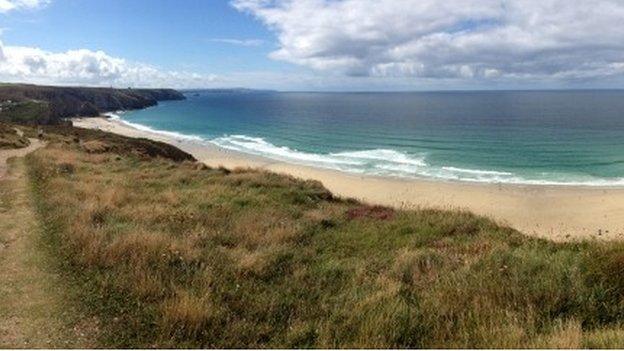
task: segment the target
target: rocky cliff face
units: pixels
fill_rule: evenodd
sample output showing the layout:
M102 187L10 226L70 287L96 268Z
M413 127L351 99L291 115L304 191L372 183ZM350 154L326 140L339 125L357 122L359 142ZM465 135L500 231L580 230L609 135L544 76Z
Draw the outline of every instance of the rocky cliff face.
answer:
M5 105L4 114L5 116L12 106L18 106L26 102L38 102L47 104L47 111L41 112L37 116L33 116L32 122L47 124L55 124L63 118L81 116L98 116L107 111L138 109L156 105L158 101L171 100L181 100L185 98L180 92L172 89L128 89L42 86L19 84L0 85L0 103ZM4 115L0 111L0 118Z

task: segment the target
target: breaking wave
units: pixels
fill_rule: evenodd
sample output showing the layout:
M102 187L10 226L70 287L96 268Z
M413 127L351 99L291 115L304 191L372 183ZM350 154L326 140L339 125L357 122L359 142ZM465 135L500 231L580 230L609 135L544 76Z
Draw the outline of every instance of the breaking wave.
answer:
M426 160L426 155L414 155L388 149L378 149L322 154L304 152L292 149L285 146L277 146L261 138L242 135L229 135L210 140L210 142L220 147L240 152L262 156L282 161L326 168L349 172L374 175L413 178L430 178L457 181L465 181L485 183L498 183L548 185L616 186L624 186L624 178L608 179L589 177L573 177L561 174L548 174L544 173L540 179L534 179L520 176L511 172L462 168L450 166L436 166L428 164Z
M126 120L122 119L120 115L122 112L110 112L103 114L110 119L135 129L146 132L163 136L177 140L196 141L204 141L204 139L199 136L193 135L189 135L171 131L161 130L155 129L141 124L130 122Z
M599 178L588 176L578 176L566 174L543 173L532 177L523 176L506 171L471 169L452 166L444 166L432 165L427 162L426 154L412 154L390 149L377 149L339 152L323 154L300 151L284 146L277 146L260 137L255 137L244 135L228 135L210 139L206 139L196 135L189 135L176 132L155 129L141 124L126 121L120 117L118 113L108 113L108 117L135 129L174 139L180 141L207 142L229 150L270 158L276 160L303 165L319 167L353 173L408 178L427 178L454 181L463 181L485 183L499 183L541 185L617 186L624 186L624 178Z

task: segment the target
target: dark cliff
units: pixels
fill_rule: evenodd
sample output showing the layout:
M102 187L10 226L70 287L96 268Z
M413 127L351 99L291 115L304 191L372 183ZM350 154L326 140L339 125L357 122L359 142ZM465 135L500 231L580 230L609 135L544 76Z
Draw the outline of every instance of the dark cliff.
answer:
M28 123L55 124L60 122L62 118L82 116L98 116L107 111L138 109L156 105L158 101L171 100L181 100L185 98L180 92L172 89L129 89L43 86L20 84L6 84L0 86L0 119L16 122Z

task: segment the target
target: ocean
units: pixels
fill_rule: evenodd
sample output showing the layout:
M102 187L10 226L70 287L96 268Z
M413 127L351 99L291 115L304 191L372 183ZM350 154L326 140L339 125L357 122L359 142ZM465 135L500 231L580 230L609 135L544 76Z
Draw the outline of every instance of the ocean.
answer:
M122 121L140 129L149 130L200 143L210 143L224 148L283 161L355 173L381 176L495 183L612 186L624 186L624 91L501 91L451 92L361 93L304 93L300 92L204 91L186 93L188 100L160 102L158 106L118 114Z

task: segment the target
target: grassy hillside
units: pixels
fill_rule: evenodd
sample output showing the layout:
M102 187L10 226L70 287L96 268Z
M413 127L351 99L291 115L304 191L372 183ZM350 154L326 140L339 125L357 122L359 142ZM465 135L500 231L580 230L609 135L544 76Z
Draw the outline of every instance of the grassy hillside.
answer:
M12 149L25 147L30 144L29 139L23 136L20 136L13 126L4 123L0 123L0 149Z
M190 161L176 162L166 154L146 155L140 152L125 152L135 141L91 131L89 137L60 129L64 137L28 157L27 162L46 242L64 270L79 280L82 303L102 319L102 345L110 347L610 347L624 347L624 332L619 325L624 319L624 246L618 243L604 244L596 242L558 244L528 237L470 213L427 210L399 211L336 198L319 184L261 171L210 169ZM99 141L109 147L96 147Z
M185 98L182 94L172 89L122 89L78 87L60 87L19 84L0 84L0 121L8 121L26 124L58 124L62 118L80 116L97 116L106 111L137 109L155 105L162 100L180 100Z
M0 121L21 124L46 124L50 123L50 111L48 102L30 100L21 101L7 100L2 100L0 97Z
M90 153L100 153L107 152L119 155L128 155L136 157L143 160L147 160L155 158L164 158L176 162L188 161L195 162L195 158L191 155L169 144L144 138L128 138L116 134L95 130L79 128L75 128L70 126L46 126L42 128L47 138L67 145L79 145L83 151ZM33 129L26 129L27 133L32 133Z

